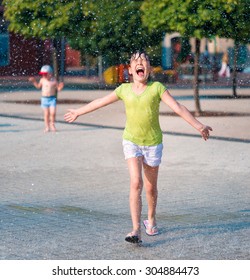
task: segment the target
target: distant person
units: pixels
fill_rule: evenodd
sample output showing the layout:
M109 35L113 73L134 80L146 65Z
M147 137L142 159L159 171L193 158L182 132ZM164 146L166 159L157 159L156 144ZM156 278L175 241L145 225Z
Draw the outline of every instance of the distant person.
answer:
M29 80L38 89L42 89L41 98L41 106L43 110L44 114L44 119L45 127L44 132L48 132L50 131L55 132L56 130L55 125L56 109L56 105L57 91L59 91L63 89L64 85L64 83L58 83L56 79L54 78L53 73L51 66L47 65L43 65L39 73L42 77L38 83L34 77L30 77Z
M111 93L104 97L97 99L78 109L69 109L63 118L68 122L73 122L80 116L96 110L119 100L123 101L125 105L127 120L123 135L123 148L126 161L127 160L130 177L130 207L133 229L125 238L126 241L132 243L141 243L141 221L142 201L141 196L143 185L145 186L148 209L148 214L147 218L143 223L145 227L147 235L152 236L159 234L159 232L156 221L156 210L158 193L157 188L158 172L161 161L163 147L162 140L162 133L159 122L159 106L161 101L168 105L171 109L179 115L197 130L206 141L209 136L209 132L212 128L201 123L188 111L186 107L178 103L170 94L164 85L159 82L149 82L150 64L148 55L142 51L137 51L131 56L129 70L129 74L133 76L133 83L124 83ZM142 174L144 170L144 179Z
M229 78L230 77L230 73L229 60L228 54L226 51L223 55L222 60L221 68L219 72L218 73L219 76L221 77L225 77Z

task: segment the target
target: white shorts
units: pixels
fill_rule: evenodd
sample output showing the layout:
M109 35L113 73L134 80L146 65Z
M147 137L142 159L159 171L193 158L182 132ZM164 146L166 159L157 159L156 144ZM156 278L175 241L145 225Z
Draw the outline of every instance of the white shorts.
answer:
M127 159L135 157L143 157L143 162L152 167L155 167L160 165L162 156L163 145L162 143L154 146L142 146L135 144L130 141L126 140L123 140L123 150L125 157L125 159Z

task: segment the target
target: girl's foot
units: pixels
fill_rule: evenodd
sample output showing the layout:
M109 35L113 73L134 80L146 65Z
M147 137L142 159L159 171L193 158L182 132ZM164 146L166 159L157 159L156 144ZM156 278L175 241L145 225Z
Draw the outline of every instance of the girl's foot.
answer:
M159 233L158 229L156 225L154 226L150 225L148 220L144 220L146 221L143 221L144 227L145 225L146 233L147 235L152 236L158 235Z
M142 241L138 233L139 232L133 231L132 232L128 234L125 238L125 242L126 241L130 243L137 243L137 244L142 242Z
M44 132L45 133L49 132L49 127L45 127Z

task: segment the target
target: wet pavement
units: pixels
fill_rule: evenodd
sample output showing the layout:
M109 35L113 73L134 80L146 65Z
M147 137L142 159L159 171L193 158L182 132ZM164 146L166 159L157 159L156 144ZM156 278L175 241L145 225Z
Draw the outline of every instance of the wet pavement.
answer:
M229 113L222 116L200 117L202 122L212 126L214 130L210 140L206 142L201 139L195 130L178 117L167 114L171 111L162 103L160 120L164 135L164 154L159 176L158 225L160 229L160 236L150 237L143 232L143 246L134 246L125 242L124 237L131 229L128 198L129 194L128 170L122 152L121 140L125 119L123 104L119 102L82 117L73 124L68 124L63 121L63 115L68 108L81 106L78 104L71 104L71 100L89 101L110 92L102 90L75 90L65 89L59 94L59 98L68 99L68 104L57 104L57 133L43 133L43 120L40 106L35 104L18 103L14 101L24 101L39 100L41 92L33 90L0 91L0 143L1 147L0 192L0 260L79 259L115 259L143 259L179 259L206 259L210 260L229 259L248 260L250 255L250 125L250 88L241 88L239 92L243 99L214 98L218 96L227 96L231 94L231 89L207 89L201 91L201 106L203 110ZM190 109L194 110L194 103L190 89L172 89L172 93L179 101ZM146 218L145 194L143 191L143 218Z

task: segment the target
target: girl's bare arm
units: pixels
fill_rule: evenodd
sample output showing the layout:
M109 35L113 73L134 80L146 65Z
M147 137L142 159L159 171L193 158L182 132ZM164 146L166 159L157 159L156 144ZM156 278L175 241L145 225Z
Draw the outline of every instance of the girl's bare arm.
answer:
M64 116L65 121L70 122L70 123L73 122L80 116L96 110L103 107L108 105L119 100L119 99L115 93L114 90L112 93L108 95L101 98L96 99L84 106L77 109L68 109L68 111Z
M209 137L209 131L212 131L212 128L209 126L203 124L196 119L185 106L176 101L170 94L167 90L166 90L161 97L163 102L169 106L174 112L180 116L191 125L200 132L200 133L204 140L207 140Z

